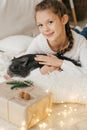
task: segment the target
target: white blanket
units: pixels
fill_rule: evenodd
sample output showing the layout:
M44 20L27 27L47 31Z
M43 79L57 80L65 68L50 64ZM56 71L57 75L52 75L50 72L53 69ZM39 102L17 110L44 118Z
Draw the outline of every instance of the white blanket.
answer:
M46 90L47 91L52 92L53 96L53 102L59 103L62 102L68 102L79 103L83 103L81 104L87 103L87 75L83 75L79 77L74 76L76 75L72 75L66 74L66 73L62 71L62 72L55 71L49 74L43 75L40 73L39 68L34 70L25 78L16 77L12 78L18 80L23 80L28 79L26 80L31 80L33 81L35 85L37 85L41 88ZM5 77L4 79L4 75L5 75L7 70L10 63L10 61L14 54L10 54L10 55L6 53L0 53L0 82L6 81Z
M15 54L8 52L0 52L0 82L6 81L5 80L3 76L5 75L3 74L6 74L8 67L12 58Z
M40 87L53 93L53 102L66 102L81 103L87 103L87 75L83 75L79 77L75 77L75 75L72 76L67 74L66 76L66 73L62 71L62 72L55 71L49 74L45 75L41 75L40 71L38 70L40 69L37 69L32 72L31 72L30 76L29 76L26 78L31 80Z

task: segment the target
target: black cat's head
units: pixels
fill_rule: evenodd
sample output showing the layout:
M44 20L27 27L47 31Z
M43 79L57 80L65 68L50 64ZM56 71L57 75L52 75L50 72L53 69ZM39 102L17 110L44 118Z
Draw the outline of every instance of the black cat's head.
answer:
M14 76L18 76L25 77L33 70L39 67L42 67L44 65L39 64L38 61L35 61L34 58L36 55L37 54L27 54L22 56L21 56L17 58L13 58L10 65L9 64L8 71L7 72L9 76L13 77Z
M15 76L20 76L24 77L28 75L29 71L29 69L27 69L29 60L29 57L27 56L23 56L18 58L13 58L10 65L9 64L8 72L7 70L8 75L12 77Z

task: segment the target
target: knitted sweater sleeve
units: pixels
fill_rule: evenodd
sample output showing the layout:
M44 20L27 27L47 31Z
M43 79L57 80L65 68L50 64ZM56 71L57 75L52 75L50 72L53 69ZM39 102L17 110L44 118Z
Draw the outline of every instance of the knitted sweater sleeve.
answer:
M79 49L79 57L78 55L79 59L80 63L81 63L81 67L79 67L73 64L72 62L64 60L62 66L61 65L62 70L70 74L77 75L87 74L87 42L85 39L84 41L81 45Z

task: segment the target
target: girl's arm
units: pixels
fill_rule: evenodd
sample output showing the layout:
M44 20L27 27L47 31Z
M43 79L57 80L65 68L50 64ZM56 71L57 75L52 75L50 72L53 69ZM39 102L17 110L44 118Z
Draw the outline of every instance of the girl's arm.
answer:
M54 71L56 67L59 71L59 68L66 72L67 73L74 75L76 75L87 74L87 42L83 42L85 43L81 44L79 52L79 57L81 65L81 67L79 67L75 65L70 61L58 59L56 56L49 54L47 55L49 56L45 56L41 55L43 56L39 56L37 55L38 56L34 59L38 61L39 61L40 64L43 64L54 67ZM50 72L50 66L48 69L48 72ZM47 73L47 69L46 67L46 71ZM45 69L44 70L45 72Z

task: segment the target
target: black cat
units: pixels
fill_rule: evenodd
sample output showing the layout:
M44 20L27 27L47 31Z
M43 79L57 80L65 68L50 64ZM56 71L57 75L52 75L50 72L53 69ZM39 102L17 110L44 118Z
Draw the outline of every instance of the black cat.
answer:
M34 60L34 58L37 54L26 54L28 55L24 55L17 58L12 59L10 66L9 64L8 72L7 72L10 76L14 76L14 75L18 76L25 77L33 70L36 68L40 67L40 68L44 65L39 64L38 62ZM81 64L80 64L76 61L67 57L61 55L57 53L56 56L61 59L66 60L73 62L73 64L78 65L76 66L81 66ZM38 54L40 55L47 55L45 54Z

